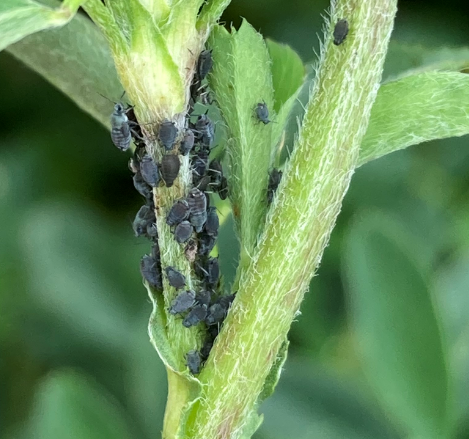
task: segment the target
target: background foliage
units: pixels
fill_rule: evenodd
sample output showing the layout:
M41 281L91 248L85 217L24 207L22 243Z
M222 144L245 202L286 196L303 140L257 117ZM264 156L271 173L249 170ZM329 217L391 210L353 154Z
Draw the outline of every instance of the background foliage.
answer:
M150 307L138 270L139 257L148 250L148 243L133 238L130 224L141 201L132 186L126 157L114 148L106 131L47 83L4 52L0 54L0 82L2 92L0 154L0 438L61 437L80 438L154 438L161 431L166 392L165 370L147 339L146 328ZM469 189L467 137L422 144L364 165L355 175L325 257L290 334L289 356L278 389L260 408L266 417L256 439L311 438L404 438L405 427L420 420L428 430L428 437L440 437L440 415L448 409L457 426L451 436L460 439L469 437L468 371L469 361L469 273ZM469 8L462 0L439 2L401 0L385 77L417 64L423 47L468 46L469 32L465 18ZM306 64L313 59L326 1L234 0L222 19L239 26L242 15L266 36L293 46ZM414 404L415 413L405 409L409 399L403 396L408 383L386 372L396 350L429 358L428 376L415 376L413 394L437 402L430 408ZM233 278L234 238L230 216L226 217L221 236L223 271L227 278ZM376 321L381 309L396 305L396 316L410 314L417 325L391 330L399 321ZM394 301L385 300L388 284L402 286ZM370 267L376 267L389 275L370 279ZM396 56L398 44L406 46L408 57ZM437 314L433 315L431 304L426 301L430 290ZM378 354L382 361L373 363L363 361ZM439 327L445 329L442 341L437 335ZM451 389L451 400L445 400L447 386Z

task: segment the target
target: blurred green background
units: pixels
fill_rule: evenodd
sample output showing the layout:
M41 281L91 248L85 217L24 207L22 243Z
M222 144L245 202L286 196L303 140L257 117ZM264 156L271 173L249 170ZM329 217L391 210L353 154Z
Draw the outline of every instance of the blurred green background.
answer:
M142 201L133 188L127 165L128 157L113 146L107 132L46 82L5 52L0 54L1 121L0 128L0 438L156 438L161 430L166 394L165 372L147 337L146 327L151 308L141 281L137 262L150 245L133 237L131 222ZM296 322L291 328L289 357L276 393L260 407L266 417L256 439L408 438L404 417L397 416L402 395L389 406L383 396L398 381L399 373L374 383L367 378L367 326L364 322L381 304L372 302L373 290L368 278L370 260L390 275L382 280L384 288L395 282L411 316L415 315L416 325L433 311L420 302L418 289L431 292L437 326L442 330L444 361L440 358L439 339L431 346L417 346L423 339L405 340L405 324L402 336L403 349L414 343L415 351L444 366L450 378L452 438L469 438L469 249L469 145L466 137L422 144L363 166L355 174L335 231ZM242 15L267 37L292 45L306 63L313 61L327 0L234 0L222 20L238 25ZM421 46L433 47L469 45L469 4L463 0L433 1L400 0L393 41L408 44L413 52ZM382 246L367 245L367 231L381 228L388 223L390 231ZM447 387L436 370L428 398L440 398ZM221 249L225 274L232 272L234 253ZM388 57L387 72L398 72L403 61L401 56ZM392 337L378 339L378 350L392 350ZM224 223L223 242L233 241L230 221ZM406 248L394 259L388 247ZM436 326L427 331L424 322L421 331L433 336ZM444 396L431 407L445 405ZM387 327L376 332L386 335ZM424 369L422 386L426 386Z

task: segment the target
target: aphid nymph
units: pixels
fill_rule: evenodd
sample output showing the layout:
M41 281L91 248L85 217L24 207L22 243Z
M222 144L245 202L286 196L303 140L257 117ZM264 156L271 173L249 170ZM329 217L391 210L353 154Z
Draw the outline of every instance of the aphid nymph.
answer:
M269 119L269 113L268 108L265 102L261 102L256 105L255 111L258 119L265 125L271 122Z
M343 43L346 38L349 31L349 25L347 20L345 19L340 19L336 24L334 28L333 35L334 40L333 41L334 45L338 46Z
M169 266L165 269L169 284L173 287L177 289L183 288L185 286L186 280L185 276L180 272L174 268L170 266Z
M130 147L131 137L131 133L129 120L126 114L128 110L124 108L123 104L117 102L114 106L114 110L111 116L111 138L115 146L122 151L126 151Z
M189 370L192 375L196 375L200 373L201 359L199 352L195 350L190 350L186 355L186 364L189 369Z
M207 75L210 71L213 65L212 52L212 50L203 50L200 54L197 65L197 72L198 78L199 80L203 80Z

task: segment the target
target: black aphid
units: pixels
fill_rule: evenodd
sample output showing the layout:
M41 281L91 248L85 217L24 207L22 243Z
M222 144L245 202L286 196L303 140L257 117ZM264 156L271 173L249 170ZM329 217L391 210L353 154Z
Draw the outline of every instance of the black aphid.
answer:
M282 171L277 170L279 169L274 168L269 175L268 189L267 194L267 201L269 206L273 200L274 194L278 187L280 183L282 176Z
M206 175L200 179L197 184L197 188L203 192L207 191L208 187L209 189L210 181L210 177ZM207 203L209 202L208 200Z
M159 141L164 147L167 151L171 150L175 142L177 137L178 131L174 123L170 121L165 121L160 124L158 133Z
M209 162L208 159L209 154L206 150L202 150L192 157L191 162L193 181L194 184L197 185L205 174L207 170Z
M191 263L193 263L194 262L197 255L198 246L196 241L194 239L190 239L186 246L184 251L186 259Z
M193 149L194 143L194 134L192 130L190 129L186 129L183 140L181 142L179 150L181 155L186 155Z
M148 199L152 199L152 190L150 186L146 183L142 176L140 172L138 172L134 174L133 179L133 183L136 190L143 196Z
M192 375L196 375L200 373L201 362L201 358L199 352L195 350L190 350L186 355L186 364L189 369L189 370Z
M135 218L133 222L133 229L137 237L139 236L146 235L148 226L156 222L155 212L152 207L147 205L143 205L137 213Z
M205 322L206 320L207 325L215 325L220 323L224 320L233 301L235 296L233 293L232 295L224 296L220 297L216 302L209 307L207 316Z
M207 273L206 274L206 281L209 286L213 286L217 284L219 277L219 263L218 258L210 258L207 263L206 268Z
M158 239L158 232L156 223L151 223L147 225L146 234L146 235L149 239L154 240L154 241Z
M129 120L127 116L127 111L121 103L116 103L114 106L114 110L111 116L111 138L115 146L121 150L121 151L125 151L129 148L131 140L131 132Z
M210 305L211 297L211 292L208 290L201 290L200 292L196 294L196 303L199 305L204 305L208 307L209 303Z
M188 328L192 326L194 326L201 322L205 320L207 315L207 306L205 305L195 305L189 312L185 317L182 323L184 327Z
M173 205L167 215L166 219L166 223L170 226L174 226L180 223L189 217L190 211L189 205L186 200L177 200Z
M215 207L210 207L207 211L207 218L204 229L206 234L210 236L217 236L219 227L219 218Z
M195 131L197 136L197 140L204 146L210 149L212 145L214 138L214 125L213 123L206 114L201 114L198 118L195 125Z
M151 286L158 289L162 289L162 280L161 273L158 261L153 258L153 257L148 255L144 255L140 262L140 269L142 276L149 284Z
M345 19L340 19L336 24L334 28L333 35L334 40L333 41L334 45L338 46L339 45L343 43L346 38L349 31L349 25L347 20Z
M161 260L160 255L160 251L159 246L157 242L156 242L152 245L151 254L151 255L156 262L157 262L158 266L160 266Z
M269 119L269 113L268 108L265 102L263 102L257 104L255 111L258 119L265 125L271 122Z
M214 341L211 336L207 336L200 350L200 354L202 362L204 362L208 359L209 355L214 343Z
M221 183L221 181L223 177L223 171L221 163L218 159L215 159L210 162L208 172L209 177L210 175L212 185L216 187L218 187Z
M177 289L183 288L184 287L186 283L186 279L184 275L180 272L172 267L171 268L170 266L165 269L169 284L173 287Z
M213 65L212 52L212 50L203 50L200 54L197 65L197 75L199 80L203 80L207 75L210 71Z
M225 200L228 196L228 185L227 178L223 176L221 180L220 187L219 185L218 192L220 199Z
M142 177L146 183L152 187L156 187L158 185L160 178L157 164L154 161L150 155L147 154L142 157L140 164L140 170Z
M163 180L164 180L167 187L171 187L173 184L179 173L180 163L179 159L177 155L166 155L162 157L161 168L161 175Z
M183 243L187 242L190 238L193 232L193 228L192 224L188 221L182 221L181 223L177 225L174 231L174 235L175 239L178 243Z
M193 306L195 302L195 292L191 290L186 291L182 292L176 296L171 303L171 306L169 310L170 314L174 315L185 312Z
M198 254L202 256L208 256L214 247L216 243L216 238L215 236L211 236L205 233L202 233L198 235Z
M189 221L194 227L197 233L201 232L205 223L207 218L207 214L206 210L207 206L207 200L205 194L197 188L193 188L189 193L187 199L190 209L190 214Z
M215 325L220 323L225 319L227 312L227 310L219 303L215 303L209 307L207 315L206 320L207 325Z

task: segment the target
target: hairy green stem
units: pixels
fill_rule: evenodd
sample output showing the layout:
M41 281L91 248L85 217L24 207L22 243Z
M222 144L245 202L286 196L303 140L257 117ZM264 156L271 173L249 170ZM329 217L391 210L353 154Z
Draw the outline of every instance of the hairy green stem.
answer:
M266 227L255 254L246 270L241 275L238 295L204 369L199 378L203 385L202 394L195 412L188 422L186 436L192 439L230 439L242 437L243 429L251 416L265 380L283 342L327 243L358 160L359 146L366 130L372 105L378 89L385 55L393 24L397 0L339 0L332 4L331 21L327 27L327 39L322 52L317 78L305 116L302 131L267 219ZM340 18L347 18L350 24L349 36L341 46L333 46L331 36L334 25Z

